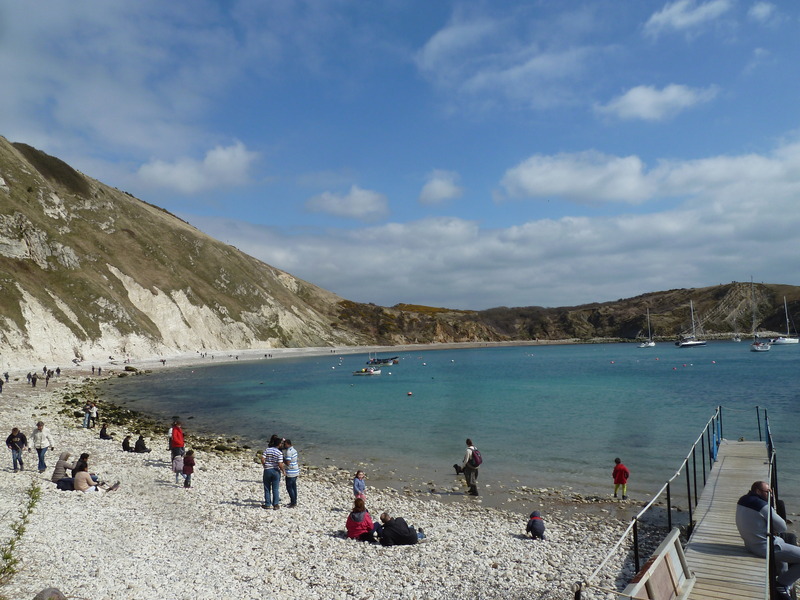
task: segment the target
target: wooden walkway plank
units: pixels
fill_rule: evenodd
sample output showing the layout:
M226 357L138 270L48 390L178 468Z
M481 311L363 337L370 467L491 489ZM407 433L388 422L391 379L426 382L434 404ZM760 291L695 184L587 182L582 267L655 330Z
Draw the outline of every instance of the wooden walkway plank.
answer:
M769 470L766 447L763 442L739 442L723 440L719 448L718 459L710 472L694 513L695 527L685 550L686 559L697 580L688 600L765 600L766 561L749 553L745 549L735 525L736 503L741 496L748 492L752 483L758 480L768 480Z

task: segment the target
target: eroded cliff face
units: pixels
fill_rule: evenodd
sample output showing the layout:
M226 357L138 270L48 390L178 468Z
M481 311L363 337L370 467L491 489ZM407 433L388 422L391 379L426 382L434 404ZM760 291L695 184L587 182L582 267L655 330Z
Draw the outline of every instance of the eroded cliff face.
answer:
M352 345L371 341L361 333L332 327L339 315L339 297L261 262L211 238L170 214L81 174L58 159L24 145L13 145L0 137L0 360L4 366L109 356L134 358L190 351L250 349L296 346Z

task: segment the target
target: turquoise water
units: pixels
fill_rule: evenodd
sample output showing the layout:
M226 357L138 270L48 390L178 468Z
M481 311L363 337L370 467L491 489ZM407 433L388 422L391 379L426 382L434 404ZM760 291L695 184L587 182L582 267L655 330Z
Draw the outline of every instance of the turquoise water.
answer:
M291 438L306 462L355 470L357 462L371 463L373 472L395 471L399 478L453 485L452 464L462 459L465 437L471 437L484 455L480 483L535 486L567 486L582 493L608 493L614 456L619 456L631 471L631 496L644 500L672 476L718 404L723 406L724 437L758 439L756 405L767 409L778 451L781 492L791 512L800 510L800 417L797 378L800 348L778 347L767 353L751 353L747 343L717 342L703 348L679 349L668 343L644 350L633 344L611 344L464 349L399 353L401 364L385 367L379 377L353 377L351 372L365 365L367 355L328 356L235 363L156 372L148 376L111 380L110 398L129 407L162 416L180 415L189 431L235 434L260 447L273 432Z

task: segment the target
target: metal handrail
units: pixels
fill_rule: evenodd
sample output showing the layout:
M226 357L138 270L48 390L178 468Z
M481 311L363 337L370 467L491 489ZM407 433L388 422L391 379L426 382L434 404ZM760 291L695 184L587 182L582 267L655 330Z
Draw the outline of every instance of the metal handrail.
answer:
M671 488L674 481L684 472L689 514L687 534L691 535L693 528L693 509L698 503L698 488L703 489L707 483L706 475L712 468L717 459L718 449L722 439L722 431L723 419L722 406L718 406L713 415L708 421L687 455L676 472L659 490L641 511L637 514L597 568L585 579L577 582L573 585L574 599L582 600L582 590L590 588L605 589L592 583L622 545L632 536L632 546L636 574L641 570L638 525L644 515L662 496L666 494L668 531L672 530L672 501ZM777 478L777 460L766 409L764 409L764 429L768 454L770 487L777 500L778 495ZM766 567L765 600L769 600L770 588L770 569L774 569L774 558L768 553ZM763 441L760 407L756 406L759 441ZM698 465L696 453L699 443L702 462ZM702 472L702 486L698 485L698 466ZM689 462L690 458L692 462L692 477L689 472ZM706 451L709 460L706 466Z

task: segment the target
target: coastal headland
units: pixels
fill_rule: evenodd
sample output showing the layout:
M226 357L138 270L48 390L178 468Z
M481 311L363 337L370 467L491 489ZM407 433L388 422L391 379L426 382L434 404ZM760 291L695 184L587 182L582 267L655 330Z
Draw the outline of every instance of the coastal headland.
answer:
M10 370L10 380L0 395L0 426L9 432L14 425L29 435L36 421L43 420L53 433L55 450L48 452L48 471L36 473L34 453L26 453L26 471L13 474L9 455L0 475L0 544L10 539L31 486L38 486L42 493L13 549L16 572L0 590L0 597L29 598L50 585L75 598L256 598L268 593L290 598L569 598L571 586L598 565L627 525L630 516L608 504L587 501L547 489L525 490L526 511L541 510L547 525L547 540L536 542L524 536L527 513L490 507L465 496L444 503L428 494L370 485L366 505L374 517L385 511L425 530L428 539L415 546L386 548L345 539L344 522L352 503L351 472L302 463L298 508L263 511L262 471L250 452L216 452L200 441L193 487L188 491L174 483L164 434L145 432L150 454L124 453L119 440L138 429L136 418L110 428L115 440L99 440L98 429L84 429L73 405L92 378L90 361L78 366L62 366L62 375L31 388L22 369ZM119 491L100 493L60 492L50 480L53 466L62 451L90 453L90 470L108 482L121 481ZM199 354L161 357L130 363L136 369L188 367L208 361ZM618 578L627 579L634 575L623 546L597 581L612 590ZM330 353L331 348L274 349L271 358ZM214 361L263 359L264 351L214 354ZM113 358L94 362L109 376L125 367ZM333 348L333 352L399 351L401 347L378 348Z

